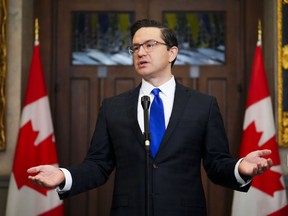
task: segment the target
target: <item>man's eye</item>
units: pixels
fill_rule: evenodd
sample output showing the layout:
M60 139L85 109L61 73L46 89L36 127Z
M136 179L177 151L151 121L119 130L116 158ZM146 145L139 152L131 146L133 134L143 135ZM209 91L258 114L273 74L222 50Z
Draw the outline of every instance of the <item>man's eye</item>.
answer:
M139 46L133 46L133 51L135 51L139 50Z
M153 47L154 43L150 42L151 43L147 43L146 46L148 48Z

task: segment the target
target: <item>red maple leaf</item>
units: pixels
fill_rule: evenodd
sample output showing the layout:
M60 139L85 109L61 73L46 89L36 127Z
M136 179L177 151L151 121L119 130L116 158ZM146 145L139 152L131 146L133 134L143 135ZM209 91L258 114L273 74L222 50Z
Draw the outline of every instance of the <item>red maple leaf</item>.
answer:
M276 137L274 136L259 148L258 144L263 132L257 132L255 125L255 122L252 122L246 129L243 133L243 137L241 147L241 157L245 156L247 154L252 151L263 149L268 149L272 150L272 154L268 156L273 160L273 164L276 165L280 165L280 159L279 155L276 141ZM281 174L270 169L263 174L259 176L255 176L253 179L252 186L273 197L274 192L281 190L284 190L284 188L280 180L280 179L282 175Z
M35 145L35 141L37 137L39 132L33 130L31 121L22 126L19 132L18 141L14 159L13 170L15 178L16 183L18 188L19 189L25 185L43 194L43 195L47 195L47 191L52 189L41 188L34 185L27 177L27 169L33 166L36 166L42 164L57 164L58 162L56 153L55 144L53 140L53 134L49 135L47 138L37 145Z

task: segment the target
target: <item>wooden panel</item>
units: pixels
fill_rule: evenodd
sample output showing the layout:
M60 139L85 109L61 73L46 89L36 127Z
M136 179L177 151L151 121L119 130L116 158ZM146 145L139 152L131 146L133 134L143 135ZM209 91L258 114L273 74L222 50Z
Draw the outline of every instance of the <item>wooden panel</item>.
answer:
M6 206L8 193L9 186L10 176L6 175L4 176L5 175L0 175L0 215L5 215Z
M134 88L139 85L141 81L141 77L137 75L132 66L117 66L115 67L108 67L107 70L107 75L104 80L105 80L104 87L104 96L106 97L110 97L123 92Z
M231 199L227 195L229 189L224 188L220 186L217 186L210 182L208 182L207 187L208 185L207 203L209 207L208 209L209 213L209 215L228 215L229 211L230 211L228 206L227 208L227 202L224 200ZM216 97L218 102L219 107L223 118L224 123L227 129L227 117L228 119L227 112L228 107L227 100L228 93L227 88L227 78L223 77L212 77L207 79L207 93ZM217 200L221 200L221 202L217 202L215 198L216 196Z
M89 147L91 138L95 127L96 117L97 117L100 104L99 84L95 68L88 67L90 68L73 68L71 71L70 91L71 103L70 107L71 115L71 123L69 132L71 139L71 148L74 148L69 153L69 164L74 165L82 161ZM103 208L107 209L109 207L96 205L98 198L100 189L95 189L85 193L81 194L64 201L69 206L65 209L69 211L68 215L100 215L98 212ZM81 205L81 208L76 207Z
M114 83L114 87L115 95L116 95L120 94L128 90L130 90L134 88L135 86L135 80L132 78L122 77L120 78L116 78L114 82L116 83Z
M227 89L227 83L226 78L209 78L207 81L207 92L208 94L216 97L218 102L219 107L224 121L225 125L227 124L227 101L227 96L228 92Z
M69 164L77 164L81 162L85 155L87 150L88 136L87 138L88 124L88 117L89 113L87 112L88 108L89 98L89 83L87 79L71 79L70 91L71 103L70 108L71 114L74 118L71 118L70 130L69 155ZM87 216L87 194L80 194L82 195L76 196L69 200L69 209L74 209L70 213L70 215L75 216L83 214ZM73 207L78 205L82 206L82 209Z
M177 81L178 81L182 84L188 87L192 88L196 90L199 90L199 84L198 86L199 77L197 78L191 78L190 73L190 66L174 66L172 70L175 77Z
M208 208L208 215L213 216L230 216L231 214L232 193L233 192L229 189L216 185L209 183L208 190L209 192L207 198L206 196Z
M88 138L89 126L88 122L89 116L89 93L91 92L89 86L89 79L71 79L71 94L70 92L71 99L71 103L70 107L72 118L71 117L70 132L70 137L71 137L69 154L70 156L70 164L77 164L81 162L86 154L87 150L88 150L90 138Z

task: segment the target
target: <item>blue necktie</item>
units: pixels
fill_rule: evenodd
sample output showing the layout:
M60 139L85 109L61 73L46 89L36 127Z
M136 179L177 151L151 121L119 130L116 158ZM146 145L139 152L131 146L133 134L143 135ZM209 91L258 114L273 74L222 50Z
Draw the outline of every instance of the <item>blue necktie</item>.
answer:
M165 125L164 110L163 103L159 95L160 89L157 88L153 89L151 93L154 95L154 99L151 105L150 112L150 133L151 137L150 148L153 158L156 155L165 132Z

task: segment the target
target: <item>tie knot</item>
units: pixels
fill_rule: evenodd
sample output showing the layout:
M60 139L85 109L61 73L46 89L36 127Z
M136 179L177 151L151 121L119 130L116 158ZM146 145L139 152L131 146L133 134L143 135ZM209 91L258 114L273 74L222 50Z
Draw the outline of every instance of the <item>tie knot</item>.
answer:
M154 88L151 92L154 96L159 96L159 92L162 91L158 88Z

